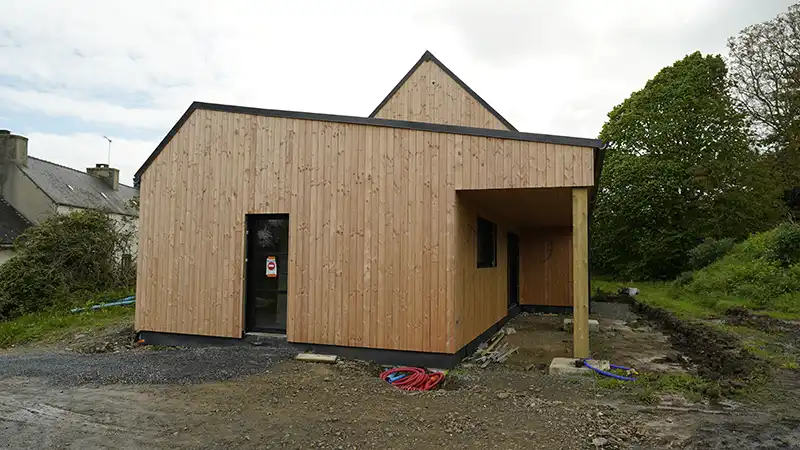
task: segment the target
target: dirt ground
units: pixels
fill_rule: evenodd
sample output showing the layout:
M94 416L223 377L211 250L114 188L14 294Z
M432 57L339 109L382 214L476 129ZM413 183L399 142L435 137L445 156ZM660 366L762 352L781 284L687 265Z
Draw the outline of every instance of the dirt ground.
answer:
M82 355L48 350L48 354L33 354L43 374L2 371L14 354L0 356L0 448L210 448L540 448L544 449L619 448L800 448L800 416L793 406L761 408L729 402L722 405L689 404L678 399L657 406L640 404L616 390L600 388L593 377L554 378L540 370L552 356L564 356L571 346L569 333L559 330L562 317L521 315L508 324L518 332L508 337L509 343L526 348L503 365L493 365L486 369L465 365L449 373L445 388L433 392L406 393L378 380L379 366L347 361L332 365L295 362L286 355L261 355L271 350L252 346L234 358L257 363L261 371L248 364L242 376L225 372L215 380L212 374L189 384L175 384L175 376L156 383L122 385L102 377L91 378L94 362L114 358L114 364L135 363L149 350L136 349L110 354ZM624 309L600 312L602 331L591 336L595 356L642 368L649 361L666 370L683 370L656 361L674 351L665 336ZM156 352L163 366L174 360L178 376L210 365L209 360L227 356L212 351L173 349ZM53 368L69 367L70 357L79 358L88 378L52 377ZM54 367L45 370L52 353Z

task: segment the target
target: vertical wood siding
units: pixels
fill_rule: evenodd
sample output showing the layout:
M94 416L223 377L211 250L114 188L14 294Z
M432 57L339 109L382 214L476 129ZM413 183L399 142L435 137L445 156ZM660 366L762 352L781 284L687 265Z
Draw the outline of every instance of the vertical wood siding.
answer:
M138 271L136 325L139 330L232 337L243 335L245 232L245 214L289 213L290 231L287 331L289 341L416 351L452 352L458 349L461 339L501 313L493 299L505 304L506 282L498 279L476 288L491 301L469 296L475 289L464 290L464 283L475 282L461 259L474 258L474 246L454 231L466 227L463 212L456 209L456 188L498 187L581 186L592 181L591 166L555 174L556 164L541 168L541 176L526 177L524 168L540 169L529 161L547 162L548 147L543 144L371 126L257 116L197 109L141 177L140 236ZM563 151L565 157L591 161L591 149L553 146L552 151ZM505 278L505 230L499 228L497 274ZM469 321L456 337L456 321Z
M520 304L566 307L572 307L572 228L539 228L525 230L520 239L520 275L521 293Z
M438 66L431 61L425 61L418 68L394 94L375 116L379 118L465 126L481 128L508 130L506 126Z
M477 268L477 218L479 214L473 206L463 201L458 201L456 211L456 277L457 283L455 287L456 298L455 327L457 343L453 351L457 350L467 344L507 314L508 294L507 237L508 229L503 223L497 223L495 217L480 214L483 218L494 221L497 226L497 240L496 267Z

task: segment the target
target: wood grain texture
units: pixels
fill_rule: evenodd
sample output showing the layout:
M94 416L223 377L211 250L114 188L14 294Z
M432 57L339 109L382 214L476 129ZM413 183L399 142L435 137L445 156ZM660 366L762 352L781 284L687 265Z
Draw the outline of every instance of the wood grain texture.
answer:
M479 213L477 209L458 194L456 204L456 242L455 267L456 271L455 302L455 332L456 344L453 351L467 344L506 315L508 298L507 239L508 227L489 214ZM477 219L479 215L484 218L495 222L497 226L497 240L496 267L477 268Z
M589 304L589 291L588 278L589 274L588 261L588 188L574 188L573 193L573 220L572 255L573 307L573 358L584 358L589 357L589 331L588 326Z
M508 128L455 81L432 61L424 61L374 116L378 118L434 123L493 129L508 130Z
M474 270L474 239L469 235L477 211L458 208L457 189L539 187L541 177L523 177L521 166L540 169L530 162L535 154L544 161L544 144L362 125L258 116L197 109L141 177L141 192L136 328L143 330L240 338L244 330L245 219L247 214L289 213L289 268L287 330L289 341L323 344L434 352L453 352L505 314L506 291L505 224L498 224L498 268ZM583 186L594 178L583 165L578 173L549 175L556 187ZM565 151L591 161L591 149L556 146L552 150Z
M524 230L520 237L520 280L521 290L520 305L535 305L569 307L573 306L572 289L572 232L571 228L537 228Z

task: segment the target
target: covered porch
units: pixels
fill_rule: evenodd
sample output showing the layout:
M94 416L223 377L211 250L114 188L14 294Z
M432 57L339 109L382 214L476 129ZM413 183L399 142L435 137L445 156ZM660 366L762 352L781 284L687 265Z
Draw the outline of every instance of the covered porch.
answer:
M508 314L509 309L518 304L521 309L546 312L569 313L573 314L573 357L580 358L589 357L589 333L588 324L589 302L588 238L589 187L554 187L548 188L475 189L456 191L456 254L459 282L456 288L460 314L456 317L457 335L463 344ZM490 243L494 242L494 257L491 262ZM486 233L493 234L490 241Z

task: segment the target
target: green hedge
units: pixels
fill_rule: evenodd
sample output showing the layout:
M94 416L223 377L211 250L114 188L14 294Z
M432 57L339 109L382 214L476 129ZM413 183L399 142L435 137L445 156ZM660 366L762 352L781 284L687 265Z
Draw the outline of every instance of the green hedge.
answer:
M0 321L28 313L55 307L69 307L85 298L87 293L130 287L135 284L135 268L122 257L130 251L130 244L135 237L132 227L125 227L105 213L93 211L78 211L68 215L56 215L29 229L15 241L15 255L0 267Z

